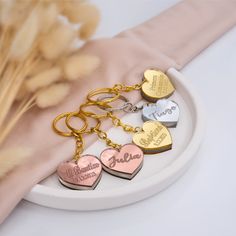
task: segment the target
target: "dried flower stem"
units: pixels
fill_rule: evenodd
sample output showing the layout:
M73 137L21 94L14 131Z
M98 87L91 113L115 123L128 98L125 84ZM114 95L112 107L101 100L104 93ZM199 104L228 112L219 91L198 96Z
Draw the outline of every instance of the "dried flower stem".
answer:
M33 52L28 59L18 64L17 67L11 76L9 75L11 79L7 81L10 81L5 86L1 95L0 100L0 129L2 129L3 124L10 110L18 92L20 87L21 86L23 82L25 77L32 68L34 65L36 61L34 59L35 56ZM8 96L5 95L8 94Z
M7 30L4 34L6 35L3 35L1 44L3 45L0 46L1 50L1 58L0 71L0 75L1 77L2 75L2 74L5 68L9 58L9 54L10 40L9 42L10 32L8 31ZM1 78L0 76L0 81L1 79Z
M0 47L1 49L4 45L5 44L9 29L8 31L8 28L4 27L2 30L0 40Z
M0 134L0 144L2 143L7 136L11 131L12 129L22 116L22 115L35 105L35 101L36 95L33 95L30 99L26 98L26 99L22 101L18 107L18 109L12 115L12 117L7 124L8 125L4 127L0 130L2 130Z

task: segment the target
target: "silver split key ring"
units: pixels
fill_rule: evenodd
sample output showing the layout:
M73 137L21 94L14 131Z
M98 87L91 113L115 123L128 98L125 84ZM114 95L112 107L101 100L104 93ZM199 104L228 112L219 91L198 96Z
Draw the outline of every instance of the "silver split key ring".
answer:
M143 108L142 106L140 107L137 106L131 103L125 96L121 95L117 98L121 100L125 102L120 106L118 107L112 107L110 108L106 107L102 107L101 105L102 109L103 109L107 111L113 112L114 111L120 111L124 110L122 111L129 113L133 113L137 112ZM112 94L108 94L106 95L102 95L97 98L97 101L103 101L103 100L108 98L112 98L113 96Z

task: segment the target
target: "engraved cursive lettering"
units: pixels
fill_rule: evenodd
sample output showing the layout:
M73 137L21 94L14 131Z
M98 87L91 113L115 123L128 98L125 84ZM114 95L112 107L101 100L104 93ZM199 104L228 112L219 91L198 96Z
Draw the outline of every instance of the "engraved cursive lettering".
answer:
M152 91L156 91L157 81L158 77L157 79L157 75L154 75L153 78L150 89Z
M146 147L150 145L155 139L159 134L163 128L162 126L157 125L155 129L149 131L149 132L146 136L146 138L142 138L140 139L140 143L141 145Z
M168 112L168 114L172 114L172 113L176 108L177 107L173 106L169 109L168 107L165 111L159 113L156 111L150 114L149 117L153 116L155 118L153 119L158 119L158 117L161 117L167 114Z
M110 164L109 162L109 167L112 168L114 168L115 167L117 163L126 163L132 161L132 160L141 158L141 155L140 154L136 154L132 155L131 153L126 153L122 156L124 157L120 157L118 158L117 156L113 156L109 158Z
M167 134L163 133L162 133L158 139L154 140L154 143L153 144L157 146L159 146L163 140L167 137Z
M156 89L156 94L157 96L161 96L163 94L167 93L168 86L168 82L165 78L165 76L161 74L162 75L159 75L158 85Z
M99 164L98 163L94 163L94 164L89 163L86 167L80 168L79 166L75 166L74 169L73 167L75 175L78 175L89 171L95 169L99 167Z
M94 163L94 164L89 163L88 165L82 168L81 169L78 165L71 169L72 168L70 168L66 170L66 174L68 178L72 178L75 181L82 181L92 177L96 176L96 174L93 170L99 167L99 165L98 163Z

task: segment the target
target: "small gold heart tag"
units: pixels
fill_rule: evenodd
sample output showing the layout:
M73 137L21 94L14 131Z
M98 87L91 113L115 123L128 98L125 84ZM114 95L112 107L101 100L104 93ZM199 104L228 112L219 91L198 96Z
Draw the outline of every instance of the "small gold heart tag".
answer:
M158 121L148 121L143 124L143 131L136 133L133 137L133 143L140 147L143 151L144 153L148 154L152 154L161 152L166 151L172 148L172 138L170 133L168 129Z
M144 79L146 79L146 80L145 84L144 82L141 89L142 93L142 95L146 100L151 102L155 102L159 99L166 98L172 95L175 90L175 89L167 75L162 72L158 70L149 69L144 72Z

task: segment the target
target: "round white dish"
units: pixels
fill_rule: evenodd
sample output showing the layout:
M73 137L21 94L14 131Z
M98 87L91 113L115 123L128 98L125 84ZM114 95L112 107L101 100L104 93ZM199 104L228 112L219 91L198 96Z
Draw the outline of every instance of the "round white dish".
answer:
M173 138L173 146L172 150L160 154L150 155L145 155L144 166L134 179L130 181L118 178L104 172L100 182L96 189L92 191L79 191L67 189L60 184L56 175L52 175L34 187L25 197L26 200L45 206L55 208L62 209L87 211L92 210L97 210L113 208L122 206L136 202L151 196L161 191L177 180L185 171L190 165L198 149L203 138L205 122L204 112L200 98L188 80L179 72L173 68L170 68L167 73L176 89L175 93L169 98L178 103L180 110L180 116L178 124L176 128L169 128ZM124 144L131 141L131 137L120 130L112 128L108 131L109 136L119 142ZM141 113L129 114L121 118L125 122L140 125L142 124L141 115ZM98 156L101 150L106 147L99 141L98 141L85 150L85 153L90 153Z

